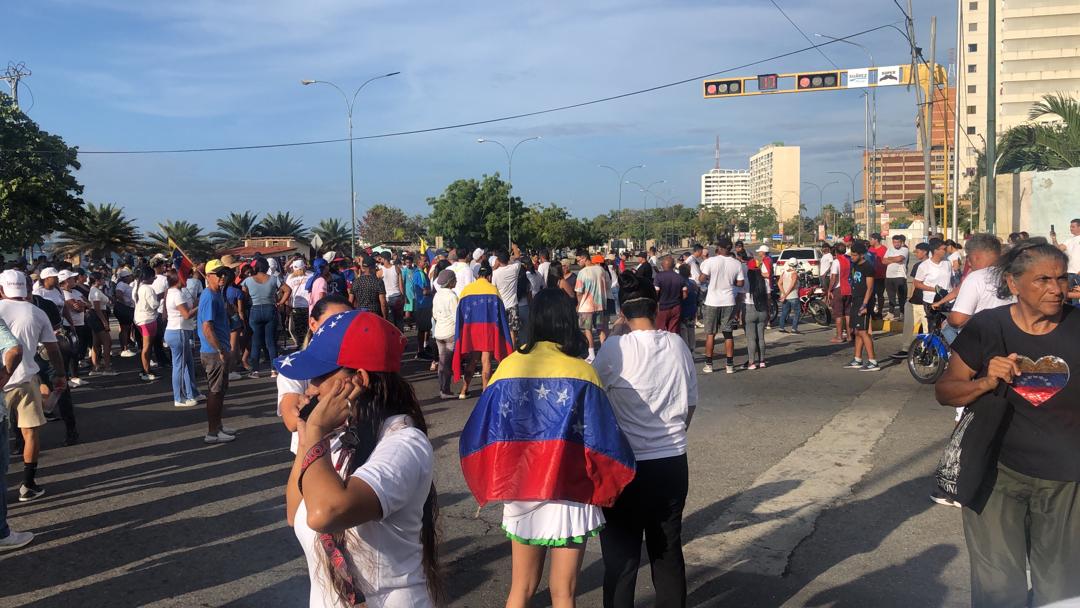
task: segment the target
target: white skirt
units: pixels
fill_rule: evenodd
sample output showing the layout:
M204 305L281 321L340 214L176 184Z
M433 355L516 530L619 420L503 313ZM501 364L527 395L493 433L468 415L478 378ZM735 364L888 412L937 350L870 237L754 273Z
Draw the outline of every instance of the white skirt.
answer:
M559 547L575 544L582 544L589 538L598 535L605 523L602 511L599 507L571 501L512 501L504 504L502 528L510 539L524 544Z

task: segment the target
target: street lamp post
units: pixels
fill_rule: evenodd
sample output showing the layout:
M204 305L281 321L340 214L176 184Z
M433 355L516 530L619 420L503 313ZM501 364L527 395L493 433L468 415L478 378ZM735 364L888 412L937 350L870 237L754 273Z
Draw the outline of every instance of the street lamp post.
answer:
M512 165L513 157L518 147L525 142L541 139L540 135L519 140L511 149L507 149L501 142L494 140L482 138L477 139L477 143L491 143L496 144L503 149L508 161L508 173L507 177L508 195L508 246L507 251L509 252L513 249L512 242Z
M619 178L618 210L621 211L622 191L622 187L626 176L631 170L645 168L645 164L639 164L631 167L622 172L611 166L605 165L598 165L598 168L604 168L613 171Z
M644 248L647 238L647 198L648 194L652 194L650 190L653 186L664 183L666 183L666 180L663 179L652 182L647 186L644 186L638 182L634 181L627 181L626 183L632 184L638 186L643 195L643 233L642 248Z
M854 205L855 197L855 177L864 172L863 171L862 168L853 175L845 173L847 172L835 171L831 171L827 173L831 174L842 175L846 177L850 180L852 189L852 200L851 198L852 205ZM867 225L867 234L869 234L869 222ZM867 201L864 200L864 204L868 204Z
M320 80L307 79L301 80L301 84L305 86L316 84L323 84L331 86L341 94L346 105L348 125L349 159L350 199L351 219L351 257L355 260L357 240L356 204L353 153L353 112L358 94L370 82L400 74L400 72L392 72L370 78L357 88L350 99L342 89L333 82Z
M823 191L831 185L838 184L838 181L834 180L834 181L829 182L822 186L816 184L808 181L804 181L801 183L813 186L818 189L819 195L819 210L823 205ZM799 239L801 244L802 224L801 210L802 206L800 202L799 219Z

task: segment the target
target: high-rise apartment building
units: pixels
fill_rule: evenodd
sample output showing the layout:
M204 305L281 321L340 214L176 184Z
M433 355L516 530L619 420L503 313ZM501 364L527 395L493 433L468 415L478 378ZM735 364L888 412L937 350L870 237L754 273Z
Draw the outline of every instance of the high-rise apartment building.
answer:
M735 210L742 209L750 204L750 187L751 175L749 170L734 170L714 168L701 176L701 200L700 205L702 209L712 209Z
M800 192L800 148L796 146L785 146L781 141L763 147L750 158L750 204L769 206L776 210L779 221L782 222L799 214Z
M987 76L990 69L996 69L997 87L997 134L1027 121L1030 108L1046 94L1062 93L1080 99L1080 3L1076 0L961 0L960 5L961 47L959 51L958 81L961 136L960 166L962 172L976 164L978 151L983 149L987 116ZM996 27L997 47L997 66L989 66L986 61L989 27ZM997 1L997 24L988 23L988 8L991 1Z

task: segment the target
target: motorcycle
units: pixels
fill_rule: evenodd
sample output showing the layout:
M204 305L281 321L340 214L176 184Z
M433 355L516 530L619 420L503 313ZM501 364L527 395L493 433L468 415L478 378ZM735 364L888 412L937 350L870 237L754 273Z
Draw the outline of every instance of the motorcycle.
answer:
M799 271L799 296L802 318L809 318L819 325L826 326L831 325L831 311L825 300L825 291L820 285L819 278L809 271Z

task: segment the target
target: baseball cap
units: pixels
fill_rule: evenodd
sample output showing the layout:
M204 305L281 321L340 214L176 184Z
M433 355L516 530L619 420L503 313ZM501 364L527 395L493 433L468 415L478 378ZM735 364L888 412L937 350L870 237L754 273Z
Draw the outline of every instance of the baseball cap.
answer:
M117 273L117 278L124 278L132 276L132 271L126 268L121 268Z
M604 256L599 254L592 256L591 261L592 263L596 264L600 264L604 262Z
M149 263L151 267L153 267L166 262L168 258L162 254L159 253L154 255L151 259Z
M27 297L27 292L25 275L21 272L13 269L10 269L0 273L0 285L6 297Z
M456 276L454 272L448 268L440 272L437 277L436 282L441 286L446 286L449 282L452 279Z
M60 272L54 267L47 267L42 270L39 274L39 279L43 280L52 277L58 277Z
M213 259L205 263L205 270L206 274L219 274L230 268L219 259Z
M756 251L758 253L767 253L770 251L770 247L764 244L758 247Z
M399 372L401 367L401 356L404 350L406 340L403 334L382 317L365 311L348 311L327 318L315 332L307 348L296 353L280 357L274 361L274 368L285 377L296 380L308 380L328 374L340 368L361 369L370 372Z
M69 270L65 270L59 271L57 275L58 281L62 283L63 282L70 279L78 276L78 274Z
M303 260L298 260L292 261L291 268L295 270L301 270L305 268L305 264Z

